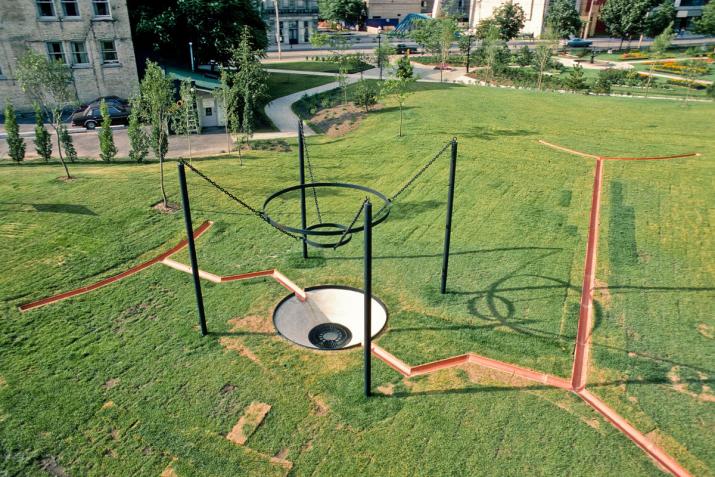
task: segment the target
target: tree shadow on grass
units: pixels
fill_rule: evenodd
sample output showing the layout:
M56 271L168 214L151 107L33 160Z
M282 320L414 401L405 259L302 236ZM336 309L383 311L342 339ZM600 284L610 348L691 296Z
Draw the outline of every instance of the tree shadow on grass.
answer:
M10 206L7 208L0 209L0 211L7 212L26 212L30 213L34 212L45 213L61 213L92 216L97 216L99 215L86 206L78 204L64 204L52 203L46 204L24 203L18 203L0 202L0 206Z
M507 137L526 137L535 135L540 132L536 130L518 129L502 129L478 126L471 127L473 128L460 131L448 130L440 131L432 131L436 134L449 134L457 137L461 139L468 138L480 139L489 141Z

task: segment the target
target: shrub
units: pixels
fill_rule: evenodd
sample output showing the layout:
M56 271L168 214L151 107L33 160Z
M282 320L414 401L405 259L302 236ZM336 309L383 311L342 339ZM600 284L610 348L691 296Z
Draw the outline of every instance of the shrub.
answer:
M649 56L646 52L638 51L633 51L622 54L619 58L623 60L634 59L645 59L649 58Z
M52 151L52 146L49 132L45 129L44 124L43 115L40 109L39 105L35 104L35 122L36 122L34 131L35 133L35 145L37 154L47 162L50 159Z
M74 147L72 138L66 126L62 125L59 133L61 146L64 151L66 156L71 162L75 162L77 158L77 153L75 147Z
M376 87L370 82L366 80L361 80L356 84L355 95L355 103L365 109L365 113L369 112L371 106L377 103L378 91Z
M576 92L586 90L588 89L588 85L585 80L584 76L583 67L580 65L575 65L569 73L569 74L565 80L565 86L570 90Z
M667 79L667 83L672 85L686 87L696 90L703 90L707 89L707 85L699 83L692 82L688 80L678 79Z
M14 108L9 102L5 108L4 114L5 116L5 128L7 135L6 141L7 141L9 150L8 153L12 160L19 163L24 160L26 146L23 138L20 137L19 132L19 127Z
M149 151L149 139L147 134L144 130L140 121L139 114L140 105L138 99L134 99L132 102L132 107L129 118L128 133L130 144L129 158L138 163L143 162Z
M516 64L522 67L528 66L532 64L534 60L534 53L530 50L528 46L524 45L518 52L515 56L514 60Z
M101 128L99 132L100 154L101 159L106 162L110 162L117 155L117 149L113 140L113 134L111 128L111 120L106 103L103 99L100 104L100 111L102 118Z
M594 93L601 94L610 94L612 89L612 84L608 73L605 72L609 70L603 70L599 72L599 76L593 85L592 89Z

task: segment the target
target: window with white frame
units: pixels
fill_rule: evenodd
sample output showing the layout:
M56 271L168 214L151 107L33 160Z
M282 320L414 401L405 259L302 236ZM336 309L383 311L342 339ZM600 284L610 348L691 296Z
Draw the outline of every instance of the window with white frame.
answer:
M114 40L101 40L100 43L100 47L102 58L102 64L115 64L119 63L118 55L117 54L116 45Z
M111 17L111 10L109 0L92 0L93 8L95 17Z
M48 55L50 61L58 61L62 63L66 63L65 57L64 55L63 46L61 42L48 42L46 43Z
M89 63L88 52L87 54L86 46L84 42L71 42L72 65L88 65Z
M47 18L51 17L55 17L55 11L54 0L36 0L36 3L39 17L43 17Z
M78 0L61 0L62 10L64 17L78 17L80 16L78 4Z

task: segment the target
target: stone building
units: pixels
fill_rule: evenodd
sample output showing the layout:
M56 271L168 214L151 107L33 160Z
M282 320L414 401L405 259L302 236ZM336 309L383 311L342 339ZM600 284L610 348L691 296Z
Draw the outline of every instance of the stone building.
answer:
M282 45L292 45L309 43L311 33L317 31L317 26L319 13L317 0L263 0L262 7L262 12L266 22L268 42L272 46L276 46L276 18L274 1L278 3L279 36Z
M30 110L32 106L20 88L14 76L17 60L29 48L46 55L51 59L65 62L71 69L79 102L86 102L101 96L116 95L127 99L138 87L138 78L134 51L131 35L126 0L2 0L0 7L0 107L10 100L18 110Z
M547 0L514 0L514 4L520 5L525 12L526 20L522 33L532 34L536 37L540 36L544 28L545 18L549 1ZM468 8L469 12L469 24L473 29L481 21L492 16L495 9L501 6L506 1L502 0L470 0Z

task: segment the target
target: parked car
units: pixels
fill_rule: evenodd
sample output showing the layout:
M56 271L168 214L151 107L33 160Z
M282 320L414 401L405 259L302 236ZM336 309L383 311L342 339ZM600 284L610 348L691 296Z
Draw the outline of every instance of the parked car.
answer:
M593 42L588 40L586 40L579 38L573 38L567 42L567 46L573 48L586 48L591 46Z
M418 48L413 46L409 46L405 44L397 44L395 48L397 54L403 55L408 52L411 54L417 54L418 52Z
M88 107L94 105L99 106L101 100L104 100L108 106L114 106L120 108L124 108L128 107L129 103L127 99L122 98L113 95L109 96L99 97L87 103L82 104L75 109L75 112L84 111Z
M100 111L100 107L98 103L92 103L83 110L73 113L71 120L73 126L83 126L89 130L95 129L101 123L102 119ZM108 110L112 124L127 124L130 112L130 107L119 107L113 104L111 105L108 104Z

